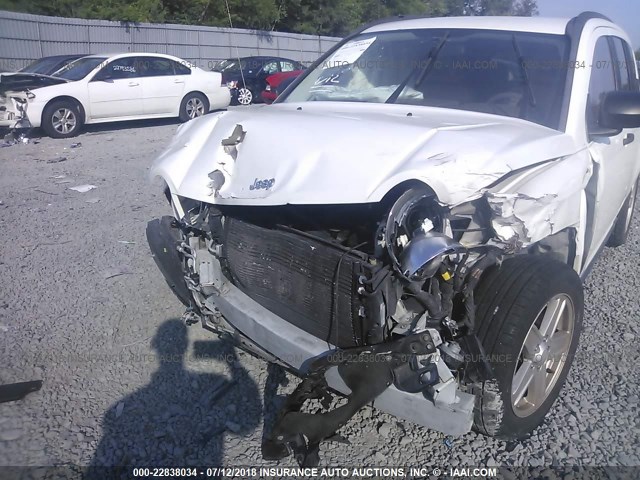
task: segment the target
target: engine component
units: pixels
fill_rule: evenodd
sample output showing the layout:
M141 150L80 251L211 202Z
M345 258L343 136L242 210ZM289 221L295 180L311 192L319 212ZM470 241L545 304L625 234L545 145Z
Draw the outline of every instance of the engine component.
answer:
M439 347L444 361L448 367L455 371L462 366L464 362L464 357L460 345L456 342L446 342Z

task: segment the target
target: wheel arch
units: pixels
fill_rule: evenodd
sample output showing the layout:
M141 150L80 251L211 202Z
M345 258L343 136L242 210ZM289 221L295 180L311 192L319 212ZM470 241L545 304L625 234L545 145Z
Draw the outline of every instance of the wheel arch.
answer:
M41 124L44 123L44 115L48 107L55 102L60 101L69 101L74 103L78 106L80 111L81 119L80 119L83 124L86 122L86 111L85 107L81 101L74 97L69 95L59 95L49 100L45 105L42 111L41 118Z
M184 94L182 98L181 103L184 102L187 97L192 94L200 94L208 101L206 102L210 104L209 98L208 98L207 94L200 90L196 89L192 90L191 90Z

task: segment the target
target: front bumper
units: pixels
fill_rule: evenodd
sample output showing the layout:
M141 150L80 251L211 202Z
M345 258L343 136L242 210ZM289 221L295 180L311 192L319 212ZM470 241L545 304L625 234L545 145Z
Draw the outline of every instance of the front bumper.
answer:
M265 103L270 104L277 98L277 94L272 90L272 91L263 90L265 91L262 91L261 96L262 99Z
M218 309L224 318L235 328L263 349L303 375L312 360L328 352L327 343L309 334L280 318L250 298L224 278L216 287L219 291L207 299L208 306ZM373 401L373 406L388 413L449 435L458 436L470 431L473 418L474 396L463 392L458 392L458 403L452 405L450 409L436 406L422 394L403 392L391 386ZM328 369L326 376L329 386L344 394L350 393L336 369Z
M277 360L303 375L308 371L312 361L328 353L331 347L324 341L291 324L256 302L225 278L218 260L212 257L209 277L213 293L206 298L205 307L212 311L218 311L237 336L245 337L269 355L263 355L268 360ZM475 396L458 390L456 402L437 406L421 393L404 392L392 385L373 400L373 406L388 413L449 435L457 436L467 433L472 425ZM147 234L154 257L169 284L177 295L184 301L182 290L175 287L182 281L177 273L181 267L178 255L166 254L176 249L177 245L174 234L161 230L172 229L169 222L156 220L149 223ZM325 377L330 387L346 395L351 393L339 374L337 368L333 367L326 371Z

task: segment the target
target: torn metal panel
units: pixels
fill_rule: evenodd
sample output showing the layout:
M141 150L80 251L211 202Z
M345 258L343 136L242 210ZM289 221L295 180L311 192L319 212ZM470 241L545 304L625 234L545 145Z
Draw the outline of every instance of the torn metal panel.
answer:
M0 95L0 127L17 128L27 128L31 127L27 114L28 104L33 95L29 90L22 92L14 92L12 91L6 92L6 96Z
M498 238L505 243L521 242L525 244L531 243L533 237L542 238L555 232L552 219L555 208L554 202L558 195L546 195L536 198L521 194L498 194L487 192L486 197L493 213L492 225ZM530 233L529 229L535 230Z
M583 208L582 195L592 174L592 164L586 152L582 151L575 155L555 160L522 172L515 176L504 180L483 194L491 211L491 224L499 241L515 247L530 245L569 227L578 227L581 221Z

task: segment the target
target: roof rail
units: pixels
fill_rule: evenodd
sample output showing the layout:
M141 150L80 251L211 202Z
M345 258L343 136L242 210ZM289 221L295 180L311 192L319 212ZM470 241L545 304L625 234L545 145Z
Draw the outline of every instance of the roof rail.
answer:
M585 11L576 16L571 19L571 22L581 23L582 22L587 23L585 22L591 19L603 19L611 22L611 19L597 12L589 11Z

